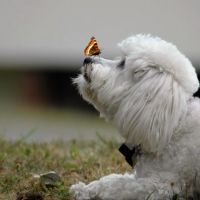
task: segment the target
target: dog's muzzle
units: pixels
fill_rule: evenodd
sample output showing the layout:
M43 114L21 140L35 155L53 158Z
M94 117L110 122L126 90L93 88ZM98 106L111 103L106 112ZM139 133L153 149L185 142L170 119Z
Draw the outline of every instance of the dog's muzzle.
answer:
M92 71L92 67L93 59L90 57L86 57L84 60L83 64L83 68L82 72L85 79L89 82L91 82L91 80L90 76Z

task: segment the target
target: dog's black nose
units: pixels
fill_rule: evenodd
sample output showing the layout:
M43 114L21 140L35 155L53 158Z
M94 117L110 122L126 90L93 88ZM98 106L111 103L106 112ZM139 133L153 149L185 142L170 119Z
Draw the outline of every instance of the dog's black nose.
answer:
M84 63L82 64L87 64L92 63L92 58L91 57L87 57L84 59Z

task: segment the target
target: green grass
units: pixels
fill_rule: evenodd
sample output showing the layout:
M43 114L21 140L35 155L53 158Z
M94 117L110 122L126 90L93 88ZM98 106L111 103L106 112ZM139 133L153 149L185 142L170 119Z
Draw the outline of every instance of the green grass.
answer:
M1 149L0 156L0 200L22 200L26 199L29 200L41 199L30 197L33 196L41 195L44 200L70 200L69 193L68 191L70 186L80 181L87 183L97 180L106 175L113 173L121 173L128 172L133 173L133 171L129 165L125 161L123 156L118 152L119 142L107 141L98 133L97 134L99 141L91 141L75 140L68 142L59 140L50 142L34 142L30 143L26 142L27 137L32 134L33 131L31 131L19 141L7 141L0 138L0 145ZM61 178L61 182L57 182L53 187L46 187L42 178L35 178L34 174L42 174L50 171L55 171ZM152 195L156 191L152 191L146 200L150 200ZM173 200L178 200L180 199L179 195L174 195ZM26 195L27 198L22 198Z
M126 163L122 155L118 151L119 144L116 142L106 142L99 137L100 141L80 141L74 140L70 142L59 141L45 142L38 143L38 142L27 143L25 137L18 141L6 141L0 138L0 145L1 149L0 156L0 199L13 200L18 199L25 194L34 193L41 194L45 200L70 200L69 193L68 194L69 187L79 181L87 183L100 178L111 173L123 173L126 171L132 172L132 170ZM53 187L44 188L39 179L33 177L34 174L42 174L50 171L54 171L60 175L62 181L58 183Z

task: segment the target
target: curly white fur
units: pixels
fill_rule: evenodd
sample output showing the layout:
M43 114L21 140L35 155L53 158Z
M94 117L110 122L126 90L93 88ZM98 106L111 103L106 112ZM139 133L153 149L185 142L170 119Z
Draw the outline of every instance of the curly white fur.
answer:
M182 199L187 199L187 196L193 196L195 191L200 193L200 120L200 103L198 98L193 98L193 94L198 90L199 84L195 70L188 59L184 55L179 52L175 46L163 40L149 36L137 35L122 41L119 45L122 54L120 59L112 61L101 58L92 58L90 64L88 61L82 69L82 73L74 80L83 98L89 102L100 112L100 116L114 123L125 140L134 146L140 145L143 152L142 156L138 156L138 161L133 175L126 174L122 175L112 174L89 184L79 183L70 187L70 192L72 199L81 200L88 199L103 200L143 200L151 194L151 199L171 199L175 194L179 194Z

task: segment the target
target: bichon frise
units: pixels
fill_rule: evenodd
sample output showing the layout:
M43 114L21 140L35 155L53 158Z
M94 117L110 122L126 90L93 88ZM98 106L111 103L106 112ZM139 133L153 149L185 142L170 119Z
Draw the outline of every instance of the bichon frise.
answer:
M108 60L97 57L87 57L82 68L82 72L74 81L84 99L90 103L100 112L100 116L106 119L106 121L113 122L126 142L121 150L125 155L128 148L127 159L134 169L134 174L113 174L104 177L87 185L81 182L71 186L70 191L71 199L80 200L92 199L95 200L143 200L148 199L157 200L180 199L188 199L195 196L200 192L200 103L199 98L194 98L193 94L198 90L199 84L195 70L189 60L182 54L177 49L174 45L158 38L142 35L138 35L130 37L119 44L121 51L121 57L117 60ZM134 160L130 161L130 152L133 159Z

